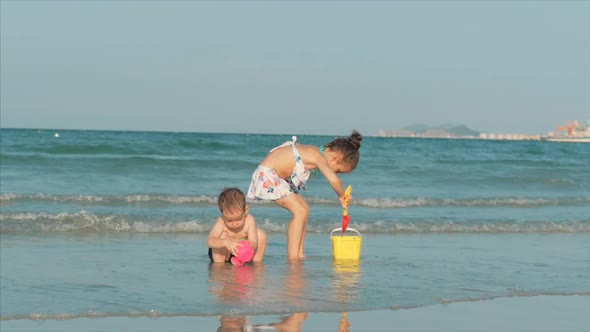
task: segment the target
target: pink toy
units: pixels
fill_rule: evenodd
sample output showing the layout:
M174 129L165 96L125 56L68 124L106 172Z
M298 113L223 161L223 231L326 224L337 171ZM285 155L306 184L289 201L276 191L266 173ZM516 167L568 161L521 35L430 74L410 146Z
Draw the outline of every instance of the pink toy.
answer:
M240 246L238 248L238 252L237 256L231 258L231 263L236 266L242 266L243 264L248 262L252 260L254 256L254 250L251 246L247 240L244 240L240 242Z

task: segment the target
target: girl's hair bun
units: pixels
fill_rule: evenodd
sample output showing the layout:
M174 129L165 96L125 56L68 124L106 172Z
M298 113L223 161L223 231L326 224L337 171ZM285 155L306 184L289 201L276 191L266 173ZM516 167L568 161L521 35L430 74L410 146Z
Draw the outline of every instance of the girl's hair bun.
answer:
M354 130L348 139L351 145L355 147L357 150L360 149L362 139L364 138L362 136L358 131Z

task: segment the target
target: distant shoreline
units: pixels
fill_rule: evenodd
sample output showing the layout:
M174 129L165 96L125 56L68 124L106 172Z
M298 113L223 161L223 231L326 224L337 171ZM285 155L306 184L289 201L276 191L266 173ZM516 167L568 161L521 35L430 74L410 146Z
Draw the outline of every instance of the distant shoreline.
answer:
M406 136L379 136L377 137L386 138L413 139L423 139L427 140L430 139L434 140L438 139L457 140L471 140L494 141L537 141L552 142L575 143L590 143L590 138L571 138L563 137L565 138L548 137L542 136L538 138L492 138L470 137L428 137L418 136L414 137Z
M583 143L590 142L590 137L545 136L541 135L517 134L500 134L490 137L484 134L484 137L479 136L464 136L448 135L430 136L418 134L412 135L398 135L385 133L382 131L376 135L363 134L364 137L387 138L418 139L442 139L465 140L482 140L505 141L541 141L560 142ZM57 128L28 128L6 127L0 127L0 130L25 130L42 132L45 131L55 133L62 131L67 132L112 132L153 133L204 134L241 135L279 136L287 136L292 135L326 137L341 137L345 134L306 134L296 133L292 134L278 133L251 133L229 132L206 132L151 130L133 130L111 129L79 129Z

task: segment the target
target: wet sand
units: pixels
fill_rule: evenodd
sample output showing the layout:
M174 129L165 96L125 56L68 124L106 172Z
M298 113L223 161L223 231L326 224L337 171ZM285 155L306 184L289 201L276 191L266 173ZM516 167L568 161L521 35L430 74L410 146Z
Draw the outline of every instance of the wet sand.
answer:
M497 331L513 332L518 331L543 331L586 332L590 331L590 295L575 295L573 296L545 296L498 298L493 300L457 302L416 308L340 313L298 313L282 316L273 315L245 316L201 316L181 315L177 316L129 317L82 318L41 320L37 319L0 320L0 330L4 332L15 331L200 331L337 331Z

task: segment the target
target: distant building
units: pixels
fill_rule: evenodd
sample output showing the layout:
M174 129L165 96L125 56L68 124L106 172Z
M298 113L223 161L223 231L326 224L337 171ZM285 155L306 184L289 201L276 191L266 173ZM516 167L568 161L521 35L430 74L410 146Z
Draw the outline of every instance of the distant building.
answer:
M439 128L415 129L419 131L407 130L379 130L379 136L386 137L427 138L463 139L474 139L474 138L490 140L540 140L542 139L541 135L535 135L511 133L493 133L477 132L472 130L465 126L456 126L448 130Z

